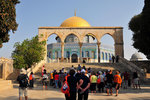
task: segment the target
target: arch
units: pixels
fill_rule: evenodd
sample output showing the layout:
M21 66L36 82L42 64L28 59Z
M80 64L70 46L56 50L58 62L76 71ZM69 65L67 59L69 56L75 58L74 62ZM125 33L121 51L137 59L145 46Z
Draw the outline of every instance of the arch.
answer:
M47 39L47 41L49 37L54 34L58 36L60 39L62 43L62 38L60 34L56 32L52 32L50 33L46 33L48 34Z
M104 49L105 51L104 56L105 54L105 61L103 62L108 62L110 58L109 55L109 53L113 53L114 55L115 51L115 41L113 37L110 33L107 33L102 35L104 37L101 37L101 41L100 39L101 45L101 49Z
M78 42L81 42L80 34L79 36L77 33L73 32L68 32L70 33L64 36L64 42L69 35L74 35L78 38Z
M100 37L99 41L101 41L102 37L105 37L103 36L108 35L112 37L115 43L115 39L114 35L113 35L110 33L103 33Z
M98 39L97 35L93 34L95 33L88 32L84 34L82 40L83 41L85 36L89 35L93 36L96 40L98 43Z

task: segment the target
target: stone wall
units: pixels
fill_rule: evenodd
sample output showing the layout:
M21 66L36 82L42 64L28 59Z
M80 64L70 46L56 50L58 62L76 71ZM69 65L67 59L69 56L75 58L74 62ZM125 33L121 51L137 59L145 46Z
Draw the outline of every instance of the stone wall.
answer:
M139 67L145 70L145 72L150 73L150 60L142 60L142 61L129 61L133 63ZM146 69L146 70L145 69Z
M13 74L13 60L1 57L0 60L0 78L4 79L8 79L8 77L9 77L12 72Z

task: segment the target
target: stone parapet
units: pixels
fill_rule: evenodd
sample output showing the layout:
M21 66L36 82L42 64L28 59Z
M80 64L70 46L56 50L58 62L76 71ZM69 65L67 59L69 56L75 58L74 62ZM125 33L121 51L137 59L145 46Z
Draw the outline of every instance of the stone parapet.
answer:
M150 60L141 60L139 61L129 61L131 62L138 66L138 67L143 69L145 72L150 73Z

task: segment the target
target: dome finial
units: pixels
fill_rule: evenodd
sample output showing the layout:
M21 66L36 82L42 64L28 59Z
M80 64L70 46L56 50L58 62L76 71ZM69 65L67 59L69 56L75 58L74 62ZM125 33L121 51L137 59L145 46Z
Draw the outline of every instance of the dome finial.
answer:
M76 16L76 10L75 8L74 16Z

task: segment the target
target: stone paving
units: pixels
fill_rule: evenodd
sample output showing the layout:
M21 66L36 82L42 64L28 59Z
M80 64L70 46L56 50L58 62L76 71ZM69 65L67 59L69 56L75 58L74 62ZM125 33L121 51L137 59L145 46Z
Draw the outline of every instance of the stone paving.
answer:
M89 96L89 100L150 100L150 86L142 86L140 90L133 89L129 88L131 89L122 89L120 90L120 94L116 97L114 92L113 96L106 96L106 93L98 93L94 94L90 93ZM60 92L60 89L55 89L51 87L48 87L48 90L44 90L43 91L42 86L38 86L33 89L28 89L28 94L29 100L65 100L64 94ZM18 100L18 86L16 86L13 88L8 90L2 91L0 91L0 100Z

